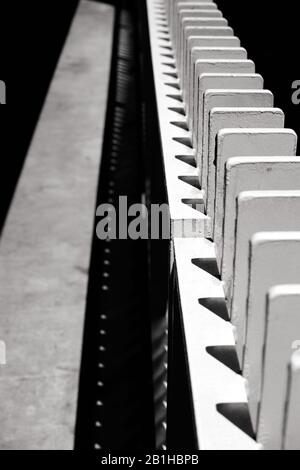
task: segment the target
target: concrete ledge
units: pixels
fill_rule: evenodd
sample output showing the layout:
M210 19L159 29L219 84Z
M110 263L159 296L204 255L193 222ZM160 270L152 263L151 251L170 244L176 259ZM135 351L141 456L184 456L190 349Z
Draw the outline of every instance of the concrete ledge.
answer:
M7 364L0 367L0 449L73 449L79 372L90 252L107 96L113 34L114 9L110 6L86 1L81 1L46 101L15 195L0 244L0 339L5 342L7 351Z

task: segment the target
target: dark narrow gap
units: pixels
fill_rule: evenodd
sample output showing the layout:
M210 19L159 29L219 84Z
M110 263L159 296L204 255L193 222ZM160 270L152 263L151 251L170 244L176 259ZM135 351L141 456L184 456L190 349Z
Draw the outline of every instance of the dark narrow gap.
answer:
M99 240L95 234L92 247L80 381L75 445L75 449L144 450L154 449L152 374L150 324L148 300L149 278L147 240ZM112 67L97 204L108 202L117 205L119 196L128 196L127 204L140 203L145 192L145 179L141 150L140 113L138 97L138 60L135 37L136 33L131 3L119 2L116 16ZM120 142L117 146L113 143L117 135ZM122 55L118 52L122 45Z
M172 292L169 315L169 335L168 350L169 356L168 379L168 417L167 440L167 447L169 451L192 451L198 448L191 388L188 360L187 356L183 323L179 297L176 271L174 269L172 277L173 281Z
M165 366L167 360L165 347L167 340L167 315L170 260L170 240L162 238L162 230L163 222L161 218L160 239L148 239L148 275L149 309L151 321L152 343L152 362L154 409L154 418L155 426L154 431L155 447L160 450L164 448L165 442L165 434L166 410L164 406L166 399L166 391L164 384L167 378ZM146 202L150 214L150 204L160 205L167 203L167 199L162 150L157 108L156 104L149 34L145 1L137 0L136 5L138 32L140 74L139 100L141 104L141 120L143 124L142 133L142 150L146 183Z

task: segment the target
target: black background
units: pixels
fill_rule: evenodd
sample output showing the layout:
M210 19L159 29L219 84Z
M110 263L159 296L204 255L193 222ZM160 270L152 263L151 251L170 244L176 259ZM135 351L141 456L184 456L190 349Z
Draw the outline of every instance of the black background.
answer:
M49 1L28 0L24 1L1 3L1 26L0 30L1 48L0 78L7 82L7 106L1 108L1 187L0 230L9 205L44 99L77 4L79 0L53 0ZM300 106L292 105L291 98L292 93L291 85L294 80L300 79L299 64L300 47L299 34L299 15L296 6L299 1L273 2L265 0L255 1L217 0L217 4L242 42L242 46L248 50L249 56L256 64L257 70L265 79L265 87L275 94L275 105L282 108L286 114L286 127L292 127L299 134Z
M1 107L1 133L2 149L1 153L0 220L0 230L5 218L24 159L50 83L74 13L78 0L53 0L49 1L27 0L23 2L8 2L4 5L1 4L1 25L0 29L1 49L0 78L6 82L7 90L7 104L5 108Z

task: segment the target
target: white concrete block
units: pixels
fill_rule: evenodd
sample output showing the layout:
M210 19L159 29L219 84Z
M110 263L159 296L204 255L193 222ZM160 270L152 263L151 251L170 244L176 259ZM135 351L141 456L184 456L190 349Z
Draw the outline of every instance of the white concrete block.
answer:
M199 88L199 81L202 74L212 73L215 74L219 73L221 74L225 73L234 74L234 73L251 74L255 73L255 65L252 61L248 60L222 59L213 59L209 60L198 60L196 61L194 73L193 96L191 103L191 107L189 115L189 124L192 134L196 135L199 112L200 101L203 97Z
M176 43L176 48L175 52L178 62L179 66L182 62L180 55L183 50L183 46L184 42L188 36L188 32L193 28L214 28L218 27L219 28L224 28L228 27L228 21L223 18L202 18L200 17L196 18L190 17L186 17L182 19L182 20L180 29L177 36ZM200 35L219 35L217 34L213 34L214 30L209 34L202 34L202 30ZM231 28L232 34L233 36L233 30ZM228 34L221 34L225 36Z
M237 74L239 73L232 74L224 73L222 74L202 74L199 79L199 100L198 107L199 111L198 118L198 123L195 131L193 135L193 145L196 150L202 148L202 121L201 117L203 114L203 93L208 90L235 89L263 89L264 81L262 76L258 74Z
M292 412L295 419L297 415L296 410L298 406L298 423L296 419L291 421L296 425L295 429L289 429L289 437L295 444L298 443L298 451L300 447L300 389L299 387L297 401L289 400L286 404L288 377L288 369L295 342L300 341L300 285L282 285L271 288L268 295L266 318L266 327L265 348L263 362L263 373L262 392L259 415L257 437L257 441L263 445L265 450L281 450L282 446L285 412L286 405L296 407ZM295 369L292 364L292 371L297 370L297 360Z
M247 60L247 51L243 48L238 47L228 48L227 47L209 48L207 53L205 55L203 48L196 47L191 50L191 67L189 75L189 80L186 84L187 88L187 96L189 96L189 100L187 102L186 111L189 115L193 108L194 86L196 86L196 82L194 82L195 72L196 68L196 64L198 60L212 59L225 60Z
M223 129L236 128L279 128L284 127L284 113L278 108L228 108L218 108L216 107L211 110L208 131L209 135L208 152L208 159L197 162L200 166L201 180L201 189L207 193L208 161L214 161L216 150L216 139L218 132Z
M235 328L235 334L237 346L237 351L240 363L242 364L244 347L246 335L246 330L247 292L249 280L249 241L256 232L268 231L300 231L300 180L299 182L299 190L278 190L246 191L239 194L237 201L237 217L235 227L235 242L230 258L228 251L226 275L228 306L230 312L230 302L232 306L231 313L231 321ZM281 178L285 178L284 173Z
M247 321L246 328L246 339L243 370L243 374L247 382L247 393L249 401L249 409L254 429L257 427L257 420L258 406L261 395L262 361L265 332L265 317L267 297L268 290L273 286L281 284L296 284L300 283L300 232L261 232L254 235L251 240L249 279L247 308L246 317Z
M184 7L188 8L188 6L192 3L196 4L199 9L202 7L205 9L210 9L212 10L217 9L217 5L212 1L206 0L202 2L202 1L193 2L182 0L179 1L167 0L167 4L166 9L167 11L167 15L169 19L170 26L172 26L172 22L174 23L175 18L176 16L176 12L177 12L179 8L184 8Z
M227 90L209 90L204 93L203 104L203 116L198 116L199 121L202 122L202 148L197 149L197 159L201 176L202 188L206 187L206 213L213 219L215 196L215 148L209 153L209 129L210 113L213 108L223 107L251 108L271 108L274 104L274 96L269 90ZM201 164L204 160L208 166L207 181L202 181Z
M193 48L198 47L240 47L240 40L235 36L196 36L198 35L189 37L187 41L184 42L183 49L183 62L180 68L182 71L182 89L186 88L189 83L191 70L191 57Z
M187 26L183 31L183 45L181 53L178 64L177 63L179 74L182 79L182 68L184 61L184 57L186 56L187 46L189 38L196 37L235 37L232 28L228 27L217 27L219 26L214 27L192 26ZM226 46L225 42L223 46Z
M289 369L288 394L287 395L287 407L285 419L284 440L283 446L284 450L300 450L300 402L299 398L300 394L300 348L292 355L291 362ZM298 346L299 348L299 341Z
M298 183L300 175L299 170L300 158L295 158L297 146L297 137L294 131L289 129L234 129L221 130L218 134L216 158L216 185L213 238L216 245L217 258L218 264L221 269L222 277L225 281L225 291L228 280L227 268L233 248L236 213L236 199L240 191L251 190L300 189ZM223 243L226 248L223 263ZM278 158L277 155L285 155ZM282 177L283 173L286 177Z

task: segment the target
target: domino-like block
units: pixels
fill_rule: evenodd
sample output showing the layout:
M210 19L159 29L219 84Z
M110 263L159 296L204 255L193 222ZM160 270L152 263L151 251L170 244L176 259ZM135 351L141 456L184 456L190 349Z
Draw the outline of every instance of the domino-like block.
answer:
M190 120L190 125L193 135L196 135L199 120L200 106L200 100L203 107L203 93L200 89L199 86L200 79L202 74L225 74L223 73L232 74L255 74L255 64L250 60L236 60L232 59L228 60L214 60L197 60L194 77L193 98L191 104L192 108L189 116Z
M280 285L270 289L268 296L266 319L266 325L265 348L263 362L263 379L258 426L257 439L263 446L265 450L280 450L282 446L287 391L288 375L288 368L293 350L293 346L300 338L300 285ZM289 429L289 436L294 442L298 441L298 451L300 448L300 419L298 424L294 418L289 422L297 425L295 429ZM296 405L296 409L292 410L295 418L297 416L296 410L298 405L298 420L300 417L300 389L297 390L299 394L295 402L293 397L288 397L287 404L291 412L293 407ZM293 362L292 367L293 372L295 371ZM291 390L294 394L296 390Z
M181 79L182 77L182 67L184 63L184 56L186 56L187 47L189 42L189 38L202 37L235 37L233 33L233 29L229 27L214 27L192 26L187 26L183 31L183 46L177 67Z
M176 12L177 12L179 8L188 8L188 6L192 3L196 4L199 9L201 8L206 9L210 9L212 10L217 9L217 5L212 1L208 0L203 1L203 2L200 0L196 2L192 2L189 0L176 0L167 0L166 11L167 9L167 14L169 19L169 23L171 31L175 21L176 16Z
M235 332L237 347L237 351L240 363L242 365L243 351L246 334L247 291L249 280L249 241L256 232L269 231L300 231L300 181L298 182L299 190L247 191L240 193L237 202L237 217L235 233L235 243L234 248L231 253L231 258L227 266L227 281L229 285L227 298L232 300L231 321L235 328ZM231 285L233 285L233 294L231 298ZM227 305L230 312L230 300ZM281 178L285 178L284 172Z
M173 17L169 19L169 24L170 30L172 37L175 32L176 28L178 28L178 19L180 14L196 10L200 12L210 13L211 17L213 17L215 12L217 12L219 17L222 13L218 9L216 4L212 3L187 2L179 2L173 16Z
M219 72L215 74L203 74L200 76L198 85L199 89L198 117L196 129L193 135L193 144L196 149L202 149L202 130L203 122L202 124L203 108L203 94L208 90L234 89L237 90L250 89L254 90L263 89L264 81L261 75L257 74L227 73L220 74Z
M173 33L173 47L175 51L178 62L178 67L180 70L181 64L181 60L184 52L183 45L184 38L183 31L183 27L188 26L207 27L214 26L221 27L228 26L228 22L222 17L222 13L218 10L211 11L209 10L193 10L189 12L186 10L179 13L177 18L175 27Z
M183 9L177 12L177 16L176 17L173 31L174 43L174 48L176 48L176 42L179 38L183 20L185 18L196 18L200 19L211 18L209 19L218 18L222 18L222 13L218 10L207 10L195 8L196 9Z
M251 242L250 257L249 280L247 297L246 328L246 338L243 370L243 374L247 382L247 393L249 401L249 409L254 430L257 426L257 422L258 406L261 395L262 363L265 333L265 314L267 307L267 293L272 286L283 284L300 284L300 232L259 232L252 237Z
M196 162L200 167L201 180L200 182L202 190L207 192L208 164L209 161L215 162L216 146L216 139L218 132L223 129L238 128L284 128L284 113L279 108L248 108L230 108L216 107L211 110L208 129L209 138L208 141L208 158ZM215 170L213 167L213 177L215 177Z
M288 389L287 398L287 406L285 420L283 450L300 450L300 402L299 398L300 394L300 348L292 355L289 371ZM300 340L297 340L298 348L300 344Z
M210 28L228 28L228 21L224 18L202 18L200 17L196 18L190 17L186 17L182 19L180 30L178 36L176 40L176 55L178 62L178 66L182 65L182 61L179 55L183 53L183 44L186 39L188 35L189 28L205 28L203 27ZM233 31L230 27L232 34L233 36ZM211 35L216 35L214 34L208 34ZM225 33L221 35L226 35Z
M255 66L253 62L249 60L221 59L209 59L205 60L196 60L195 69L193 91L193 98L190 94L190 100L189 104L190 110L188 117L189 126L193 135L196 135L199 120L198 118L200 110L200 106L202 106L203 92L199 87L201 75L206 74L253 74L255 71Z
M182 46L186 49L183 52L183 62L181 67L182 73L182 88L186 90L190 81L191 69L191 60L192 52L194 48L201 47L219 47L234 48L240 47L240 40L235 36L199 36L195 35L188 38L187 42Z
M209 48L206 52L203 48L195 47L191 51L191 67L189 75L189 82L187 82L187 94L189 97L187 104L186 110L188 114L192 113L193 107L192 101L194 96L194 87L196 84L194 80L197 61L204 60L209 60L213 59L218 60L247 60L247 51L243 48L239 47L227 48L229 47Z
M297 136L293 130L287 129L225 129L218 132L216 158L216 182L213 238L216 245L217 260L220 269L222 264L223 252L223 240L226 240L226 246L232 253L234 236L234 226L236 215L236 207L235 200L239 192L246 190L270 189L289 189L289 181L293 184L290 189L298 189L295 185L297 180L291 179L294 169L299 176L298 169L299 158L290 160L285 157L295 157L297 146ZM224 265L222 269L222 277L226 279L226 267L228 262L225 255ZM282 155L286 156L274 159L267 158ZM287 174L287 180L282 178L282 174Z
M213 219L215 196L215 147L209 154L209 140L210 136L209 127L210 113L213 108L223 107L227 107L231 108L235 107L242 108L271 108L274 103L274 96L270 91L266 90L210 90L204 93L203 108L203 115L202 120L203 124L202 133L203 138L202 157L201 156L201 147L196 154L199 155L200 162L207 161L208 167L207 181L202 180L202 176L201 175L202 188L206 188L206 199L207 203L206 212Z

